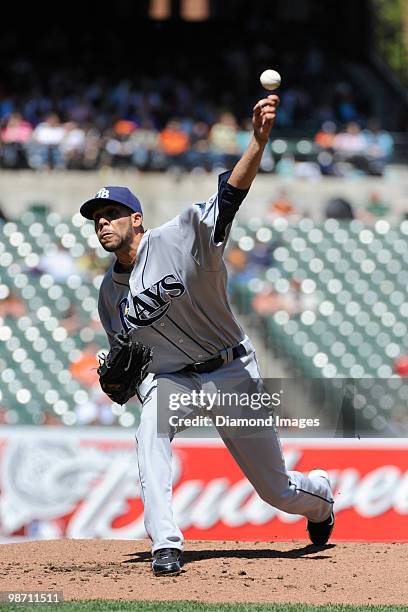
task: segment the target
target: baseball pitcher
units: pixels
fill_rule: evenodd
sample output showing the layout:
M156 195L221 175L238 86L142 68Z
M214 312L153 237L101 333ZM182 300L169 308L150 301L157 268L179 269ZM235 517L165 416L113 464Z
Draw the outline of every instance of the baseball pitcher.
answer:
M151 540L153 557L152 569L155 575L179 574L182 563L183 535L175 521L172 510L172 455L171 442L178 428L173 419L163 420L160 415L167 414L169 391L175 397L194 392L229 392L233 389L258 390L261 378L252 344L231 312L226 293L227 276L223 255L232 222L258 171L262 155L274 122L279 101L278 96L271 95L257 102L252 112L253 136L245 152L232 170L219 175L217 192L205 202L192 204L172 220L157 228L144 229L141 203L127 187L105 186L81 207L81 215L93 221L97 238L104 249L115 254L115 259L105 275L100 289L99 314L112 348L100 370L102 386L111 398L121 403L136 392L146 373L152 374L143 384L141 422L136 434L138 461L146 531ZM309 536L314 544L321 545L328 541L334 525L333 500L327 472L315 469L307 475L286 469L281 447L275 427L254 431L237 430L226 425L218 425L217 429L234 458L262 499L280 510L306 517ZM213 405L208 412L215 421L215 416L254 416L251 409L238 404L234 405ZM177 406L177 416L181 419L209 408L199 403ZM267 416L267 408L256 416Z

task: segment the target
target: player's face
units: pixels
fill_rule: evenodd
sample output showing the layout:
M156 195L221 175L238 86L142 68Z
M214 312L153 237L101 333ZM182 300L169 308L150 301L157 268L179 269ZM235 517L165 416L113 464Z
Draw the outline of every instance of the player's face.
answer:
M134 236L131 218L131 213L129 209L120 205L110 204L100 207L94 214L95 231L102 247L109 252L115 252L124 247L130 244Z

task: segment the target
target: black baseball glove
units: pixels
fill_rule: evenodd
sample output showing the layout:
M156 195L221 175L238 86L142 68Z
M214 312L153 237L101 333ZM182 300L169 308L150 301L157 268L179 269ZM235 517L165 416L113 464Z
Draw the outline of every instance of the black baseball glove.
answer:
M136 394L141 401L138 389L141 383L147 374L147 369L153 358L153 352L151 348L135 340L133 336L133 329L129 332L121 332L115 335L111 348L108 354L103 354L99 359L100 366L97 371L99 375L100 384L103 391L115 402L121 405L125 404L128 400Z

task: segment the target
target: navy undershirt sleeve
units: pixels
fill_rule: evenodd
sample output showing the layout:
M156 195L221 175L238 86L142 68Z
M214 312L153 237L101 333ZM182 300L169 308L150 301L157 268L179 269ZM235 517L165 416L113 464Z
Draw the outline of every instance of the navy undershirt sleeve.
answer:
M232 171L228 171L221 174L218 178L218 215L215 226L214 233L214 242L217 244L224 241L227 227L231 224L241 204L248 193L249 189L242 190L231 185L227 182L231 175Z

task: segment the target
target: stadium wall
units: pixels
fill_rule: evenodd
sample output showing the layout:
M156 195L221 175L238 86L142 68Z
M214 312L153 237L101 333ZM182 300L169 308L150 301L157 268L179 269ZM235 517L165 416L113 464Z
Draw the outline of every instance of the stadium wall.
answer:
M86 538L125 539L144 538L143 509L139 488L133 432L117 428L74 428L0 427L0 542L20 541L25 539ZM324 465L329 472L333 486L337 519L335 540L408 541L408 441L401 439L282 439L287 468L306 472L318 465ZM261 500L219 439L177 439L174 443L173 467L174 509L177 520L188 539L241 540L270 540L306 539L304 518L278 511Z
M105 185L126 185L136 193L143 203L145 216L149 225L163 222L179 212L183 207L200 199L208 198L216 189L217 180L215 174L183 175L142 173L107 169L103 171L86 173L73 171L66 172L34 173L30 171L0 171L0 205L8 217L14 218L23 212L30 205L38 203L47 205L61 214L72 214L78 210L80 204ZM398 215L408 210L408 169L403 167L390 167L384 177L357 177L353 179L322 178L318 180L286 179L272 175L259 175L254 184L240 213L242 219L257 216L264 216L269 205L279 194L280 190L286 189L288 196L303 215L307 214L317 219L322 219L325 204L330 197L346 197L356 209L365 207L371 194L376 192L389 203L393 214Z

